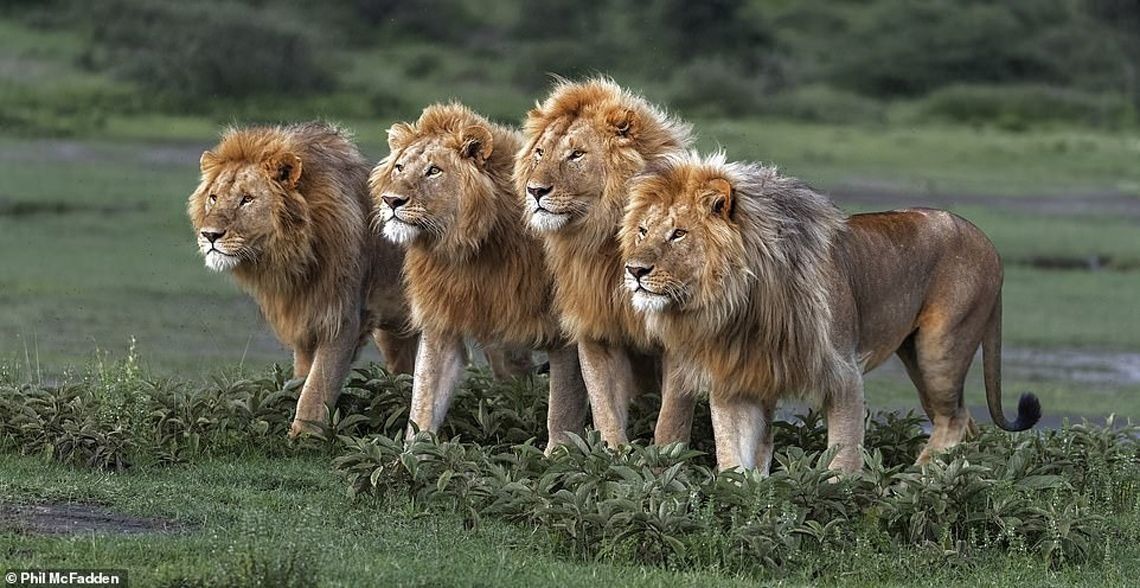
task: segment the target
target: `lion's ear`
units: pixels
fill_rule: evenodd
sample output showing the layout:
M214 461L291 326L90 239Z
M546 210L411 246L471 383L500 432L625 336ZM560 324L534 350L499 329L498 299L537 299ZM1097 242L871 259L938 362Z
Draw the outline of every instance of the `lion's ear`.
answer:
M287 188L291 189L296 188L301 177L302 169L302 163L299 157L292 153L283 153L272 156L264 162L264 169L271 179L280 183Z
M216 154L208 150L203 152L200 158L200 167L201 171L205 172L219 164L220 161Z
M491 156L494 147L493 142L493 138L489 130L485 127L481 125L470 125L463 129L461 136L460 152L463 157L475 160L480 163L484 162Z
M397 151L407 146L411 141L415 134L414 128L409 124L405 122L399 122L394 124L387 130L388 144L391 152Z
M735 200L735 194L731 184L726 180L722 178L716 178L707 183L712 192L710 203L710 209L711 213L726 220L731 218L734 210Z
M632 140L635 137L639 127L639 122L637 113L633 109L627 108L617 108L608 113L606 117L606 122L614 134L620 138Z

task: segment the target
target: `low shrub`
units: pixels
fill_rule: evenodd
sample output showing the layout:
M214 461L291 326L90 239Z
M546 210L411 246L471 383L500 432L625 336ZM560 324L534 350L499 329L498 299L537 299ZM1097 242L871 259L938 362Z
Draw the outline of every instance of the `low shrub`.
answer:
M770 116L815 123L839 124L880 123L885 120L886 109L881 102L850 92L823 85L814 84L795 88L770 96L763 101L762 112Z
M190 462L224 454L251 452L273 456L302 452L328 456L360 508L368 508L367 496L410 501L412 512L456 512L467 528L479 528L488 518L519 525L546 538L561 551L582 559L770 573L831 574L850 552L882 558L905 545L960 557L1011 550L1032 554L1051 567L1095 564L1113 542L1140 540L1140 427L1079 425L1025 434L1009 434L991 427L922 468L912 464L925 438L920 417L887 413L868 419L864 470L844 477L826 468L834 453L826 448L826 427L814 411L775 425L776 451L771 476L715 471L707 412L698 416L693 445L649 446L656 398L635 405L631 418L633 445L610 450L593 431L546 455L541 435L546 412L544 376L496 383L485 371L472 370L458 392L441 434L403 438L411 392L411 378L371 366L355 370L322 431L298 443L285 440L299 385L279 367L257 378L221 379L205 387L145 379L132 358L56 386L16 384L9 370L0 383L0 450L36 455L71 465L109 470ZM307 577L306 569L286 560L250 564L250 576Z
M322 56L318 54L309 32L300 25L284 19L277 12L230 2L177 3L136 0L114 0L100 3L77 3L75 19L89 27L92 43L82 62L95 69L109 71L155 91L169 106L183 108L201 107L201 103L219 97L234 99L275 94L295 96L330 90L333 85L333 76Z
M909 106L912 110L909 118L919 122L961 123L975 125L991 125L1008 130L1022 130L1044 123L1062 123L1113 128L1135 123L1135 111L1127 97L1121 94L1107 93L1093 94L1077 90L1038 85L1014 85L998 86L976 85L955 85L936 90Z

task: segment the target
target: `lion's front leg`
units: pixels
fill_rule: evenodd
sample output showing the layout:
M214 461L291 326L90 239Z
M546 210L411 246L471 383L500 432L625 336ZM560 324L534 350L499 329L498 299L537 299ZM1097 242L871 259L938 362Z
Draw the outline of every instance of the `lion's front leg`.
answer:
M298 346L294 348L293 373L293 378L299 380L307 378L312 366L314 359L314 353L312 349Z
M714 392L710 396L710 404L717 458L717 468L722 471L738 468L747 469L757 469L764 475L768 474L773 452L773 433L772 422L776 402L769 400L761 400L744 397L725 397Z
M859 471L863 466L861 449L863 444L865 424L865 407L862 377L854 373L848 375L840 387L828 396L825 405L825 413L829 448L839 446L838 452L830 464L830 468L848 473Z
M676 442L690 442L695 406L697 400L696 391L685 389L674 359L666 352L662 357L662 376L663 382L661 390L662 402L655 429L654 444L661 445Z
M296 414L290 430L289 436L294 438L305 432L314 432L319 430L319 424L326 423L327 407L335 406L359 343L357 328L353 325L347 325L334 340L317 346L312 358L312 362L298 400Z
M628 416L628 409L634 386L634 379L628 354L623 348L608 346L602 343L581 341L578 345L578 349L582 372L589 398L595 428L599 430L604 441L612 447L628 443L626 428Z
M412 398L407 433L409 440L414 434L413 424L421 431L438 432L449 407L453 392L461 377L463 369L467 361L466 347L462 337L438 333L425 330L422 334L416 359Z
M583 434L589 412L589 398L581 369L577 346L570 345L559 349L553 349L548 352L550 366L549 389L549 406L547 422L549 439L546 451L548 455L558 445L568 441L567 433Z

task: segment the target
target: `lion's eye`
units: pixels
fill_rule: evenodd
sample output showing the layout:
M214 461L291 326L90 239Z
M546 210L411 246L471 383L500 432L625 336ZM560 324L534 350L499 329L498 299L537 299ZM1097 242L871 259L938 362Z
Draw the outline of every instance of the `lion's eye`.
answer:
M245 206L253 202L254 198L251 196L247 194L242 196L240 203L241 206Z
M584 151L578 149L574 149L568 156L568 160L573 161L580 159L585 155Z
M426 177L431 177L440 174L442 170L438 166L432 165L427 170L425 174Z
M542 158L544 154L544 150L541 148L536 148L534 151L534 157L536 160Z
M682 229L675 229L671 234L669 238L670 241L676 241L682 239L686 234L687 236L687 231Z
M638 234L643 237L647 235L647 228L643 226L639 226L641 227L638 227Z
M404 168L403 164L398 163L394 165L394 170L398 172L402 172Z
M208 202L211 204L215 204L217 200L217 196L214 194L210 194L208 197Z

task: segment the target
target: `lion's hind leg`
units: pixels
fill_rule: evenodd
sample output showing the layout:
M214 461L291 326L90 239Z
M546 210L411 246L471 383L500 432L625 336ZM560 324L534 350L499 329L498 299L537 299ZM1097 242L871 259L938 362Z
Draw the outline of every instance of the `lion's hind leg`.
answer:
M532 354L530 348L502 344L484 345L483 353L490 367L495 379L502 381L517 377L525 377L531 374L533 369Z
M929 462L935 454L957 445L976 430L964 401L964 383L976 349L980 343L980 338L966 335L972 333L980 333L980 328L972 329L973 316L948 327L945 322L923 324L897 352L917 389L922 405L932 424L932 432L916 463L921 464Z
M389 372L399 374L413 374L415 361L420 337L418 333L404 334L392 330L376 329L373 333L373 340L380 351Z

